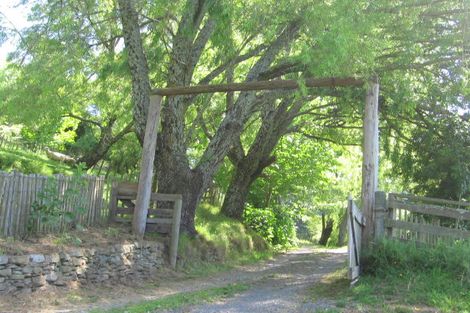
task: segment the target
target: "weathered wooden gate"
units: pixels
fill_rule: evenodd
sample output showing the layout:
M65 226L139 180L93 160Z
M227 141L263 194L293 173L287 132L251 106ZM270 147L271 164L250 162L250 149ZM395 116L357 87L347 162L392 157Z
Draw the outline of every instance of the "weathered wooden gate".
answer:
M169 247L169 259L172 267L176 268L177 255L182 204L182 196L179 194L170 194L152 193L150 196L150 206L146 218L147 228L160 233L168 233L170 238ZM111 193L109 219L110 222L125 223L131 223L135 210L138 184L122 182L114 184ZM158 202L173 202L173 207L163 209L158 206Z
M360 272L360 254L361 244L362 230L365 225L364 217L362 213L357 207L352 198L353 197L349 197L348 202L348 244L349 266L349 271L348 275L350 280L354 283L356 282L359 276Z

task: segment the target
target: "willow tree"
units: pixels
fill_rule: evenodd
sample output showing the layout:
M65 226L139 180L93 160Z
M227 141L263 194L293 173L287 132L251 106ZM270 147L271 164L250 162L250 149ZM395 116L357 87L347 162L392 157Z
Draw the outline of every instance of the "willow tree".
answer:
M369 75L374 72L384 74L399 70L423 69L430 64L443 64L457 60L456 44L462 42L458 25L463 12L459 1L439 1L439 8L420 1L378 1L373 3L358 1L333 1L329 3L277 1L258 2L232 1L179 1L147 7L143 1L118 1L133 86L134 120L139 134L142 139L150 88L154 84L161 86L186 86L194 84L229 81L250 81L262 79L273 79L287 75L302 76L322 76ZM196 157L189 153L196 143L188 142L188 134L193 126L200 126L195 120L198 115L195 105L200 103L198 97L179 96L167 98L163 107L161 129L158 139L156 165L159 191L183 194L184 204L182 226L187 232L194 234L194 213L202 194L211 183L215 173L244 132L247 123L259 109L268 93L240 92L230 101L222 101L218 98L208 98L211 103L218 102L224 109L221 118L216 119L213 132ZM152 21L143 25L146 20Z

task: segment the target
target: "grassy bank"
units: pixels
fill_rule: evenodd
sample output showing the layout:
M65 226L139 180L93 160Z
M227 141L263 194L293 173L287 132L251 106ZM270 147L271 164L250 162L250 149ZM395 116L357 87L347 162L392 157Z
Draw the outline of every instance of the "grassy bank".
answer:
M273 251L261 237L256 233L243 225L240 221L232 219L220 214L220 208L204 203L197 208L195 223L199 236L196 238L181 237L179 248L179 269L184 271L190 275L196 276L205 275L235 266L269 258L273 255Z
M14 170L26 174L39 174L47 176L60 173L70 175L74 172L69 166L60 162L48 159L44 153L27 151L19 149L15 150L10 149L0 148L0 170L8 172Z
M434 248L417 247L413 244L389 241L383 241L375 246L373 250L366 256L365 273L354 287L350 288L346 269L334 273L326 277L317 285L312 288L311 295L314 300L322 298L329 299L334 307L329 312L393 312L397 313L416 312L442 312L446 313L455 312L466 313L470 312L470 245L466 243L457 243L453 245L440 245Z

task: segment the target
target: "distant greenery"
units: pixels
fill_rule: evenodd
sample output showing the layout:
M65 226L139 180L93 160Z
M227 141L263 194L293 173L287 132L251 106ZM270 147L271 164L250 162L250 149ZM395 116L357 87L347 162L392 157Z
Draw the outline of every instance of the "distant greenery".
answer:
M91 313L149 313L158 312L161 310L166 310L178 308L182 306L201 304L207 302L212 302L233 296L237 293L242 292L248 289L248 286L243 284L229 284L228 286L211 288L203 290L181 293L164 297L160 299L141 302L141 303L129 305L122 308L117 308L105 311L99 310L92 310Z
M21 149L15 150L0 148L0 170L8 172L14 170L26 174L39 174L47 176L60 173L70 175L74 172L71 167L63 163L48 159L46 155L42 153L23 150Z
M368 312L414 312L413 308L421 306L438 309L442 312L458 312L463 313L470 312L470 243L457 243L453 245L441 245L434 247L416 247L415 244L390 241L381 241L367 255L365 273L354 287L350 288L345 269L331 274L323 278L321 282L312 288L311 293L313 299L327 298L335 301L337 312L347 312L353 308L361 309Z
M256 208L248 205L244 212L244 223L261 235L266 241L275 246L288 247L295 244L296 236L296 231L295 224L297 213L295 209L288 207L277 206L273 208Z

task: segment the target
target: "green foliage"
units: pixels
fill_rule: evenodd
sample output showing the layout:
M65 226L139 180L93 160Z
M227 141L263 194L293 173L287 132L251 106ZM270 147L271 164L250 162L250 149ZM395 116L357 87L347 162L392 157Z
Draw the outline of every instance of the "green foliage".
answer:
M222 287L217 287L196 291L179 293L174 295L167 296L160 299L147 301L129 305L122 308L116 308L104 311L100 310L92 310L91 313L142 313L159 312L162 310L170 310L179 308L183 306L194 305L221 300L231 297L238 293L242 292L248 289L248 286L243 284L230 284Z
M246 227L238 220L232 219L220 214L220 207L210 205L206 203L202 203L198 208L196 212L196 219L195 223L199 236L195 238L189 238L183 234L180 238L179 249L178 254L180 258L178 262L179 267L192 275L206 274L209 272L215 272L233 265L264 259L272 255L264 239L260 237L257 233Z
M268 242L274 246L288 247L294 245L296 240L296 234L295 221L297 215L295 211L290 208L277 206L273 208L256 208L251 206L247 206L244 212L243 220L245 224L254 230L264 238Z
M86 199L80 198L80 193L84 186L85 182L82 177L83 173L81 169L77 168L68 185L60 194L59 191L58 179L54 176L47 179L44 189L39 192L37 196L37 200L33 202L28 222L28 229L30 233L38 231L37 226L40 224L49 227L58 228L62 220L66 226L63 230L70 227L79 229L83 227L79 223L79 216L86 213L86 209L85 205ZM66 207L67 202L71 204L72 200L75 205L71 209Z
M48 176L59 173L66 174L72 174L73 170L65 164L57 161L51 160L44 154L40 152L33 152L20 149L16 150L0 148L0 170L9 172L14 170L26 174L39 174Z

